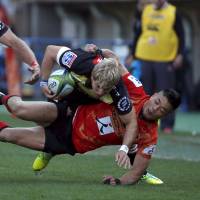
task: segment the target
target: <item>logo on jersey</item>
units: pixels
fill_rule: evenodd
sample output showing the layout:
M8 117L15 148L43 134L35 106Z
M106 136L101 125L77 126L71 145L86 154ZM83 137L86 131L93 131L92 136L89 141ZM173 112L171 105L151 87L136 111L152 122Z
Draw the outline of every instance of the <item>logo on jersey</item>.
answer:
M147 155L151 155L155 152L156 148L156 145L149 145L151 146L147 147L143 150L143 153Z
M109 117L105 117L101 118L97 118L96 120L100 135L104 135L114 133L114 129L112 125L111 118Z
M64 53L62 57L61 61L63 65L69 67L67 68L71 68L72 65L74 61L77 57L77 56L74 52L70 51L68 51Z
M117 106L119 110L123 112L123 111L127 111L130 107L130 100L125 96L121 98L118 102Z
M112 92L114 92L115 96L120 96L120 94L117 89L115 85L114 87L113 85Z
M138 79L131 75L127 77L129 78L128 79L132 82L133 82L136 87L141 87L142 85L142 84Z

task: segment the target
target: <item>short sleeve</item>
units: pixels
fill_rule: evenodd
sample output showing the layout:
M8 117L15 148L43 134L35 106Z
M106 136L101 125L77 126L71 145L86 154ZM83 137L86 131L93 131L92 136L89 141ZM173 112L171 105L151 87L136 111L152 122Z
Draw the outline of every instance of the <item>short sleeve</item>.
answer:
M57 63L60 65L60 58L63 53L69 50L71 50L67 47L61 47L63 48L59 48L61 49L59 50L57 55L56 58Z
M72 49L74 50L69 49L61 48L57 55L57 61L60 66L63 67L80 75L86 75L86 76L91 74L91 72L95 65L96 64L95 61L97 58L97 57L94 53L88 52L85 51L79 48L80 49Z
M130 111L131 113L132 107L132 103L131 103L127 89L124 84L123 80L121 78L119 82L111 91L110 94L113 100L113 103L115 107L116 108L118 113L121 115L128 114Z

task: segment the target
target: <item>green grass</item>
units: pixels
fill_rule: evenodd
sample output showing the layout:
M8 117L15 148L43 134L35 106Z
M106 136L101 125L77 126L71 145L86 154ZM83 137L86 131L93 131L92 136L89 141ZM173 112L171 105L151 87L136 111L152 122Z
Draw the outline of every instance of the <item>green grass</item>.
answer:
M0 143L0 199L5 200L56 200L54 199L63 200L111 200L115 199L120 200L190 200L196 200L200 199L199 185L200 171L200 135L192 136L188 131L183 133L177 132L172 135L168 135L160 134L158 148L154 158L152 160L149 171L163 180L165 184L158 186L148 185L142 182L136 185L123 187L121 186L115 187L103 185L101 181L103 175L111 174L118 177L124 173L124 170L118 168L114 161L114 153L117 147L109 147L103 148L85 155L78 155L74 157L64 155L55 157L43 174L37 176L33 173L31 168L32 162L37 152L10 144L4 143ZM9 120L13 126L31 126L35 124L18 120L9 116L3 110L0 114L0 120Z

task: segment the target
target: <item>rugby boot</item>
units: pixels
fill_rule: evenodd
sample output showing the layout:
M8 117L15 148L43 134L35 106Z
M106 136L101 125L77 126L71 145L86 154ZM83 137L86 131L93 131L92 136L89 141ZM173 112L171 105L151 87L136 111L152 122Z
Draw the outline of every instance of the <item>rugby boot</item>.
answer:
M52 154L44 152L40 152L37 156L33 163L32 168L34 172L38 172L42 170L47 167L47 166L49 162L53 156Z
M162 180L147 172L145 176L144 174L141 179L143 181L149 184L155 185L159 185L164 183Z

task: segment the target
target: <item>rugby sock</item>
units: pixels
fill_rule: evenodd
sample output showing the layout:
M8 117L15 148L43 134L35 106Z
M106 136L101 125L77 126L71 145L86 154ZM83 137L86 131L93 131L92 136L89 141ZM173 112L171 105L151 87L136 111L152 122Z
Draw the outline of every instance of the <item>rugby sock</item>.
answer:
M16 97L14 96L19 97L18 95L4 95L1 100L2 102L2 104L4 104L8 111L12 113L11 109L10 108L7 103L8 103L8 100L12 97Z
M6 122L0 121L0 131L3 129L8 127L9 126Z

